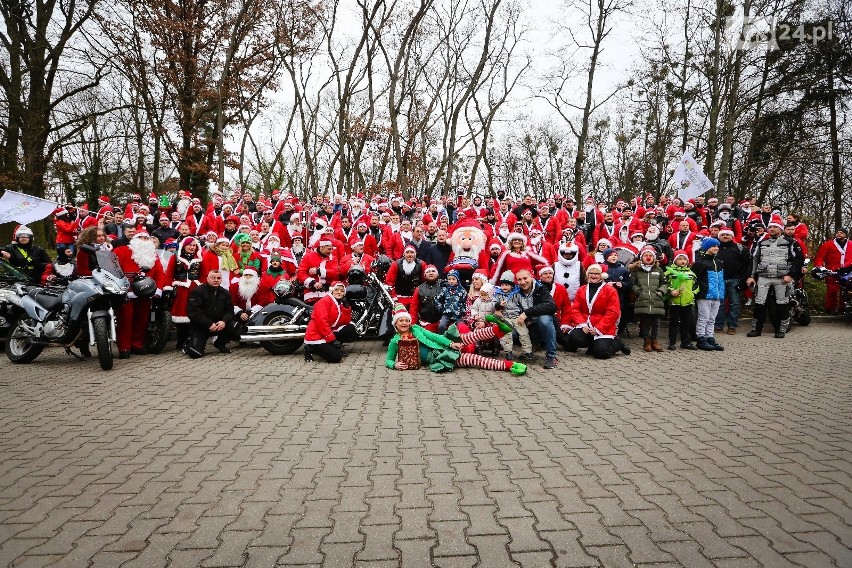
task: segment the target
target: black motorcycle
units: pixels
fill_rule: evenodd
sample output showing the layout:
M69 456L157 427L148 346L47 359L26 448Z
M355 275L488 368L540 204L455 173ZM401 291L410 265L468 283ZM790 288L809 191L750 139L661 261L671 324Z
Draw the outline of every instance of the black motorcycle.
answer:
M298 298L299 286L287 280L280 280L273 289L277 300L271 304L265 306L251 317L241 337L241 342L259 342L264 349L275 355L292 354L302 346L306 330L314 307ZM370 275L358 264L349 270L346 298L352 309L352 322L361 338L385 338L392 332L391 317L394 302L383 280L391 263L387 257L380 256L372 265Z
M304 341L304 337L313 307L299 298L301 287L297 283L283 279L278 281L273 289L276 300L253 314L248 321L245 329L241 335L241 342L250 343L259 342L261 347L270 353L276 355L287 355L296 352Z
M852 324L852 266L847 266L834 270L829 270L823 267L817 267L812 272L812 276L818 280L823 280L827 277L837 277L840 288L840 298L842 315L847 317L846 325Z
M173 290L164 290L161 296L157 297L156 296L151 299L151 313L145 339L145 345L147 353L156 354L161 352L170 339L173 326L170 309L174 298L174 294Z

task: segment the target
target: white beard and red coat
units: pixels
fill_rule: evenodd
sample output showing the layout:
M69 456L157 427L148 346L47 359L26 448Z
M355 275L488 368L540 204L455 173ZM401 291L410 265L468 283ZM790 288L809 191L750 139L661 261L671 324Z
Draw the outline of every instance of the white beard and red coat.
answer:
M158 288L162 289L165 283L165 273L152 241L148 241L149 245L145 245L141 239L133 239L129 245L116 248L114 251L119 261L120 266L125 273L143 273L147 276L151 277L157 284Z
M230 288L235 314L244 311L250 313L254 313L270 303L274 300L269 278L264 277L254 276L246 279L243 275L238 281L232 283Z

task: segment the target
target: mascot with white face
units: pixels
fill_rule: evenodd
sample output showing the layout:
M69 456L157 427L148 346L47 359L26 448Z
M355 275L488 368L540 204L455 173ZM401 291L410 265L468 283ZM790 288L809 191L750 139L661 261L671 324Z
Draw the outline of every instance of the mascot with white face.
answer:
M570 300L573 301L575 295L582 282L581 278L582 270L582 265L579 254L579 248L572 242L565 242L560 245L557 261L554 266L554 280L565 287L568 293Z

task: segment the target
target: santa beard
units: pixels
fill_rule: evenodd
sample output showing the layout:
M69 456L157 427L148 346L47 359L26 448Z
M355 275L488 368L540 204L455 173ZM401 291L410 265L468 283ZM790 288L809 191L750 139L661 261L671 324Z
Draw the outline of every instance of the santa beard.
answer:
M292 252L297 255L301 254L304 252L305 248L302 244L296 244L294 243L291 248Z
M140 268L149 269L155 265L157 258L156 248L153 241L139 238L137 239L132 239L128 246L131 251L131 258Z
M247 301L251 299L257 292L261 280L257 277L252 276L248 278L244 277L240 278L238 286L240 296Z

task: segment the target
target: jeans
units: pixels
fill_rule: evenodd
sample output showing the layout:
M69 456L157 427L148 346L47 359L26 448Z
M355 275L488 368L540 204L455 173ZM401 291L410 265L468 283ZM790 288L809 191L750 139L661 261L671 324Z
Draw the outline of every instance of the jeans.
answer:
M547 357L556 358L556 332L554 316L550 315L542 315L537 317L536 321L529 324L528 328L530 333L531 339L541 344L545 349Z
M737 279L725 279L725 295L727 302L727 307L725 302L722 302L715 320L715 328L723 328L726 322L729 328L736 329L738 326L738 321L740 314L740 307L741 291L736 288L741 284L741 280Z

